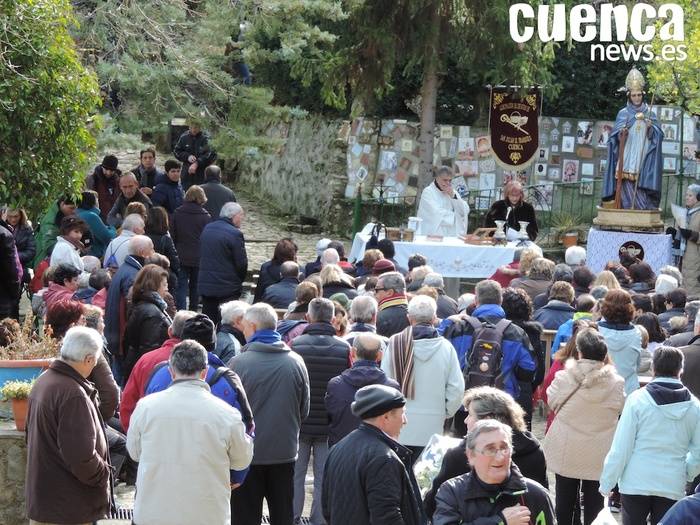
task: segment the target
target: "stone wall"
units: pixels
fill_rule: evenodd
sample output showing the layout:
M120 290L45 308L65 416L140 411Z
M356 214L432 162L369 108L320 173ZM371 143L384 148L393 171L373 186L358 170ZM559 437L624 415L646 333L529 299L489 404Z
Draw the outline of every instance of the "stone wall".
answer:
M5 525L25 525L29 522L25 517L24 491L25 483L26 455L25 433L9 429L14 427L14 422L0 424L0 524Z
M244 185L246 190L269 203L282 213L296 217L306 217L316 219L324 231L338 231L344 229L337 226L339 208L334 211L334 201L342 197L347 183L346 152L347 144L337 137L343 121L329 121L316 117L308 117L277 126L269 131L270 137L280 138L281 146L274 153L251 155L242 159L237 169L237 185ZM352 219L352 211L344 211L340 213L349 224Z

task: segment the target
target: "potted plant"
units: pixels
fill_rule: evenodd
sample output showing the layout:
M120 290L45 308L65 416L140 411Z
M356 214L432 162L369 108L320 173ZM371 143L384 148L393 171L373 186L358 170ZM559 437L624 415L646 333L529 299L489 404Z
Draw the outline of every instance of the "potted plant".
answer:
M579 216L567 213L559 213L552 216L552 233L555 233L556 238L559 243L563 244L564 248L576 245L579 235L579 231L581 228L582 218Z
M8 381L0 388L0 392L5 400L11 401L13 414L17 431L24 431L26 428L26 424L28 408L28 397L35 381L14 381Z
M54 358L59 355L60 343L51 337L50 327L46 328L42 334L38 335L34 329L34 316L28 313L22 325L12 327L8 325L4 326L12 333L6 338L10 341L4 346L0 346L0 388L8 381L19 380L31 380L36 378L41 372L49 367Z

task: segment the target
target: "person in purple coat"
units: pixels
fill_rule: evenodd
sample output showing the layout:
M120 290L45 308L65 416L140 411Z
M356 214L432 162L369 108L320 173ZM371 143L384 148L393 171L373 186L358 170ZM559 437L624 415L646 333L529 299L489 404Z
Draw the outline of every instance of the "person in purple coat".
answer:
M355 393L362 387L373 384L379 384L399 389L398 383L394 380L387 377L380 367L384 345L382 338L370 332L359 333L354 339L351 354L352 367L346 370L329 381L325 398L325 404L328 415L329 423L328 446L331 447L360 426L361 420L351 412L351 404L355 398Z

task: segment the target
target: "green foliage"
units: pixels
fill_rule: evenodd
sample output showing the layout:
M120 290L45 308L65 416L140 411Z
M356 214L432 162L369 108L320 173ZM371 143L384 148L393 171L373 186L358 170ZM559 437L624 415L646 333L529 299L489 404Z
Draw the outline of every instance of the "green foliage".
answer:
M68 29L75 22L69 0L0 0L0 86L0 201L27 208L34 217L44 210L47 202L61 193L78 191L83 181L85 169L94 149L89 120L99 101L95 78L80 62Z
M649 69L649 76L650 88L654 91L668 103L677 104L692 113L700 114L700 13L695 0L679 0L675 2L683 8L685 16L685 41L687 56L685 61L668 61L658 60L652 63ZM657 39L654 43L657 54L665 43ZM680 44L680 42L673 42L673 44Z
M93 4L81 4L79 12L83 20L82 29L77 35L87 61L95 65L104 94L109 96L110 108L119 129L128 133L163 132L172 117L197 117L214 138L213 142L222 157L236 157L251 147L266 147L269 141L260 133L268 122L285 118L286 110L271 104L272 92L264 88L244 86L233 70L232 64L240 58L240 52L231 44L244 14L235 2L216 0L195 4L181 0L164 0L157 2L124 2L120 0L106 0Z
M10 400L14 399L19 400L27 399L34 384L34 380L28 381L13 380L11 381L7 381L0 389L0 393L5 400Z

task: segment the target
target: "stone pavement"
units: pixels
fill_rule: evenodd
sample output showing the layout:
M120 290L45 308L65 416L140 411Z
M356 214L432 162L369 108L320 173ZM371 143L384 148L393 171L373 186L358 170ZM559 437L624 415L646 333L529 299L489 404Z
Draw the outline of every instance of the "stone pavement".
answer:
M245 189L237 186L231 186L239 202L244 209L245 217L241 228L245 237L250 271L257 273L262 263L271 259L277 241L285 237L291 237L299 246L298 259L301 267L316 258L315 249L316 242L324 235L291 232L287 226L292 221L290 217L281 215ZM119 167L123 172L131 169L139 164L139 150L126 150L112 153L119 159ZM157 156L157 164L160 168L168 158L173 158L173 154L165 154L159 152ZM350 250L351 241L347 239L337 239L344 242L347 254ZM102 155L89 167L91 169L101 162Z

